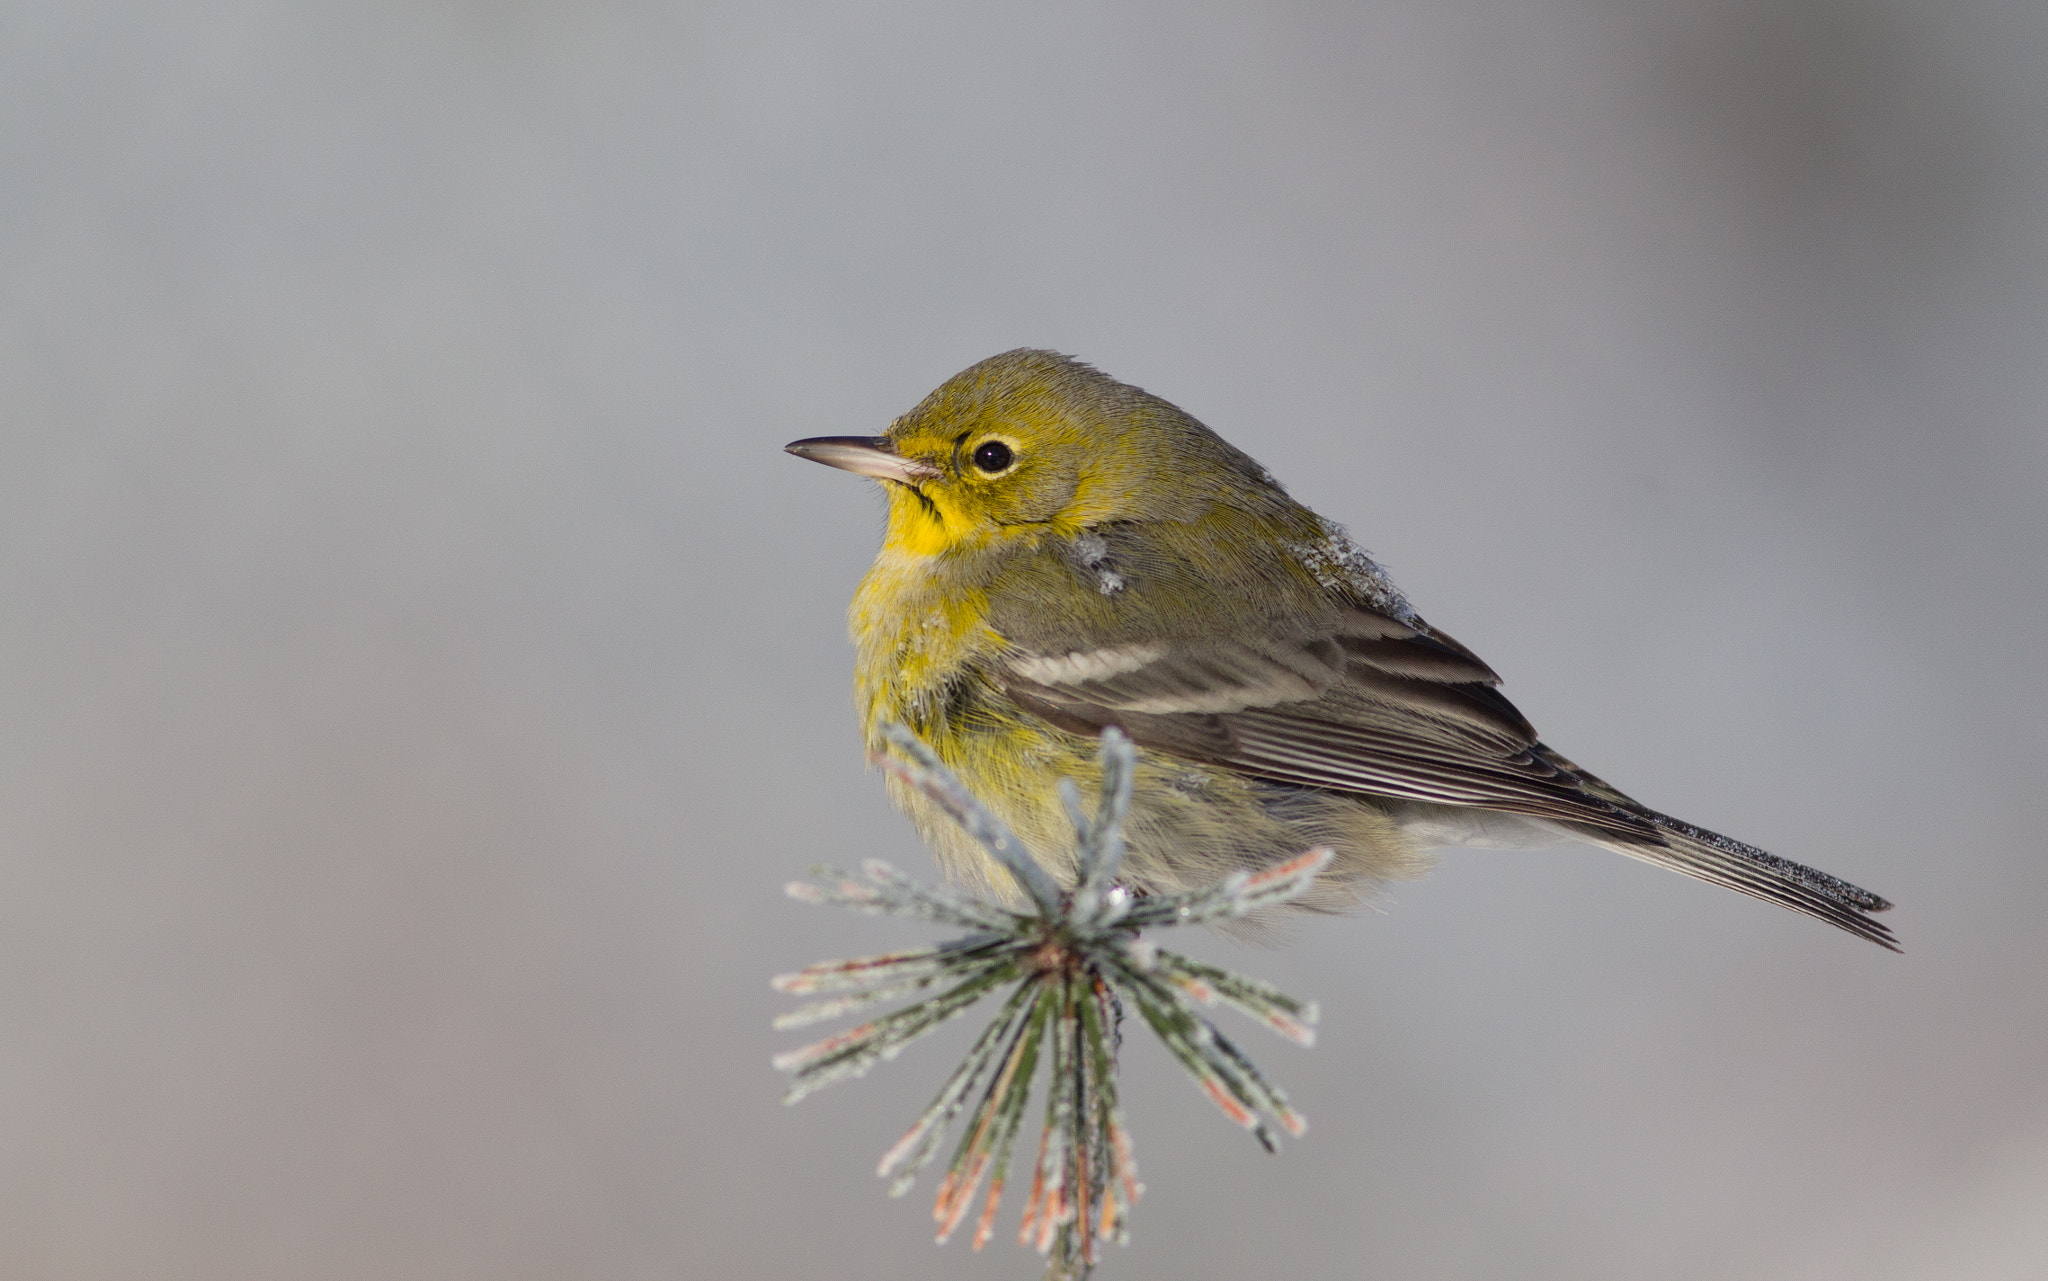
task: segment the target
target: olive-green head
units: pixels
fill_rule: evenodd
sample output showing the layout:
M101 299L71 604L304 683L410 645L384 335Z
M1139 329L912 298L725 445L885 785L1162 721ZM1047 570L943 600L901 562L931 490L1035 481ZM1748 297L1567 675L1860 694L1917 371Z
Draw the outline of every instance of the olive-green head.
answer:
M1040 530L1067 534L1110 521L1192 521L1219 501L1286 501L1265 470L1170 403L1109 377L1077 360L1047 351L1019 348L979 362L944 383L879 437L814 438L786 446L794 454L884 480L890 499L889 546L924 554L983 544L1008 532Z

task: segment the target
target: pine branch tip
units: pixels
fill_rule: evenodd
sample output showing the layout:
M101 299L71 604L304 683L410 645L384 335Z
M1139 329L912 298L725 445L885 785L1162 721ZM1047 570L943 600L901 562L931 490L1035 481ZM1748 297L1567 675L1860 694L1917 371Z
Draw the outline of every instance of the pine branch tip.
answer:
M1214 921L1292 899L1305 892L1331 857L1327 847L1200 889L1159 896L1136 895L1116 883L1136 751L1114 727L1101 735L1102 784L1089 816L1079 788L1064 780L1058 792L1074 828L1076 882L1065 894L1038 860L909 729L885 723L877 731L889 748L874 757L893 778L925 795L1005 867L1033 906L1025 912L948 891L923 888L882 859L865 859L858 874L825 867L785 887L791 898L867 912L909 915L966 928L970 933L934 947L814 965L770 980L776 990L791 994L838 993L776 1017L777 1028L794 1027L914 993L921 999L771 1059L777 1070L794 1073L784 1103L869 1071L1001 987L1011 993L928 1107L876 1164L891 1196L904 1195L959 1121L958 1143L932 1203L937 1240L944 1243L966 1222L978 1198L971 1248L981 1250L991 1232L1036 1079L1045 1085L1044 1113L1017 1239L1052 1260L1060 1275L1085 1275L1097 1262L1098 1241L1128 1242L1130 1213L1143 1191L1119 1101L1117 1061L1124 1013L1133 1008L1221 1112L1275 1151L1274 1126L1298 1137L1306 1122L1197 1008L1228 1004L1285 1038L1309 1046L1319 1011L1263 983L1159 950L1139 930Z

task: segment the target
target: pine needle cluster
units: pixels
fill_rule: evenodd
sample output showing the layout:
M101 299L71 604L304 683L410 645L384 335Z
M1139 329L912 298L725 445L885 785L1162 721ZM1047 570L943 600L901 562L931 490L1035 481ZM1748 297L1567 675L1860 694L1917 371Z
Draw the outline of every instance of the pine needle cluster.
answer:
M1091 817L1070 781L1059 792L1075 828L1078 878L1066 891L913 733L893 725L885 732L898 755L882 765L934 800L1012 874L1030 907L1022 911L921 885L878 859L853 872L821 867L786 888L793 898L866 912L916 917L967 931L946 943L850 960L822 962L774 979L777 990L822 998L777 1018L778 1029L807 1025L909 997L913 1002L774 1059L793 1079L785 1103L865 1072L984 998L1008 990L997 1013L909 1131L882 1157L878 1172L900 1196L938 1155L953 1121L964 1121L933 1205L941 1243L964 1222L984 1181L989 1187L971 1237L977 1251L990 1237L1034 1084L1042 1075L1046 1098L1018 1240L1050 1258L1052 1276L1086 1276L1096 1263L1098 1241L1127 1242L1130 1210L1142 1192L1118 1090L1118 1049L1124 1012L1133 1010L1219 1109L1274 1151L1277 1128L1299 1137L1306 1123L1282 1093L1202 1011L1222 1003L1303 1045L1312 1044L1316 1009L1265 984L1163 949L1140 936L1147 929L1217 921L1286 902L1305 892L1331 855L1321 848L1257 873L1239 872L1207 888L1165 895L1136 895L1117 884L1134 751L1113 727L1101 736L1102 789Z

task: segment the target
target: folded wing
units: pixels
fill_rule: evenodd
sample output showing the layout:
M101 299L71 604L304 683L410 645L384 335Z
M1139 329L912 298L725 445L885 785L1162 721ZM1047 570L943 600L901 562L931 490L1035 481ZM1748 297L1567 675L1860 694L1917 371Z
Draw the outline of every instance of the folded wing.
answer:
M1303 635L1172 639L1060 652L1012 652L995 678L1018 708L1070 731L1092 734L1116 724L1140 746L1270 780L1457 806L1485 807L1546 821L1588 841L1808 914L1887 947L1897 947L1886 927L1864 915L1890 906L1883 899L1829 876L1649 810L1542 745L1529 723L1497 689L1498 675L1458 643L1417 621L1412 625L1364 609L1347 608L1328 626Z

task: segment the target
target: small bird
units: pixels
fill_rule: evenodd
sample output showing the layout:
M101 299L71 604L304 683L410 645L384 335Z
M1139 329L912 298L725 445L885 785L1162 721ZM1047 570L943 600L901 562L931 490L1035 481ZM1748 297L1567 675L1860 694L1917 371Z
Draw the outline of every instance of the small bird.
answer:
M1072 878L1072 830L1054 786L1064 776L1088 788L1098 777L1096 736L1114 724L1139 748L1122 881L1135 893L1170 893L1328 845L1335 856L1302 907L1332 913L1355 905L1379 885L1426 871L1431 851L1445 846L1538 847L1580 840L1782 905L1897 951L1876 894L1645 807L1551 749L1498 689L1499 676L1468 649L1421 618L1380 567L1337 525L1292 499L1266 469L1174 405L1058 353L1021 348L986 359L951 378L877 437L821 437L789 443L788 453L880 480L889 502L885 542L850 606L857 702L871 754L883 751L882 723L906 724L1038 855ZM999 866L916 792L892 781L891 790L953 880L988 894L1006 890Z

